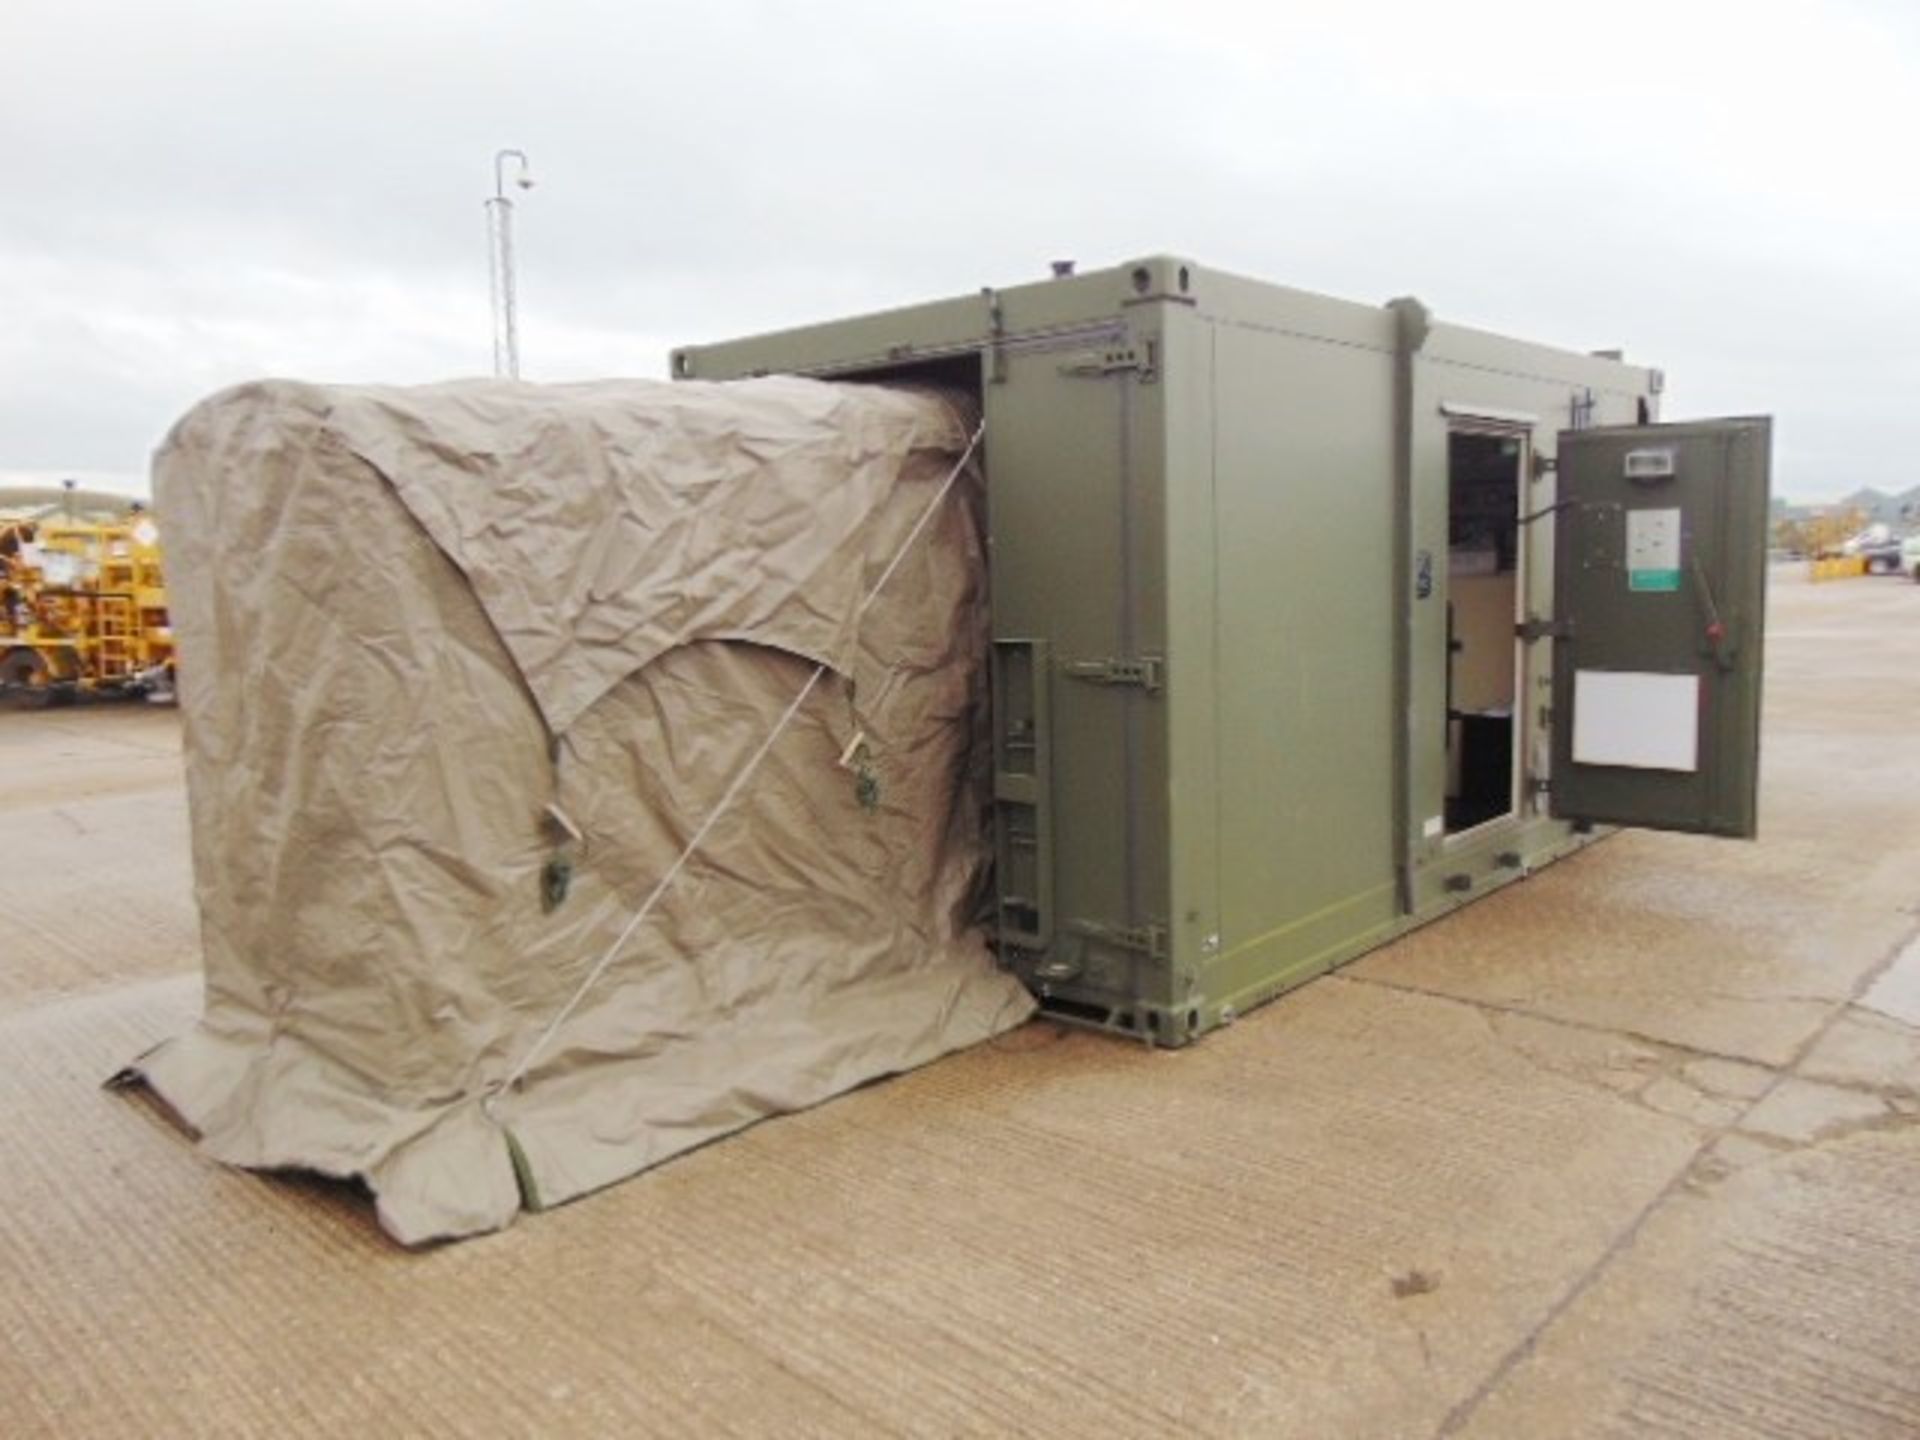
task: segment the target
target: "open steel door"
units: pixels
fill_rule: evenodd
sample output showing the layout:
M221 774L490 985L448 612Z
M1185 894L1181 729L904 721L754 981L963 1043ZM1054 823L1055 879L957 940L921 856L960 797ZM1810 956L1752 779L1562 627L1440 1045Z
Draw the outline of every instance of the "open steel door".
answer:
M1560 818L1748 838L1755 835L1770 465L1771 421L1763 417L1572 431L1559 435L1555 565L1554 725L1551 808Z

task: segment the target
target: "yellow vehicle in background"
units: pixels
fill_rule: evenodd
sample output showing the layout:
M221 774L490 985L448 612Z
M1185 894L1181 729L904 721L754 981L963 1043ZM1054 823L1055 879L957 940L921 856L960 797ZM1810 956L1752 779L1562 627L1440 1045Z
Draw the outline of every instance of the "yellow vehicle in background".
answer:
M169 702L173 697L174 656L158 529L151 515L133 501L118 514L78 514L68 499L64 513L0 512L0 702L31 705L69 702L84 695L120 695Z

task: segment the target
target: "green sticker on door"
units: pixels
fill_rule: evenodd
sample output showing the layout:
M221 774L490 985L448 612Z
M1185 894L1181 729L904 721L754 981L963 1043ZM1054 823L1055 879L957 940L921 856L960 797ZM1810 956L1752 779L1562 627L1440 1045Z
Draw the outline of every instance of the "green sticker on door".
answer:
M1679 508L1631 509L1627 513L1627 566L1629 590L1635 592L1674 592L1680 589L1681 578L1682 512Z

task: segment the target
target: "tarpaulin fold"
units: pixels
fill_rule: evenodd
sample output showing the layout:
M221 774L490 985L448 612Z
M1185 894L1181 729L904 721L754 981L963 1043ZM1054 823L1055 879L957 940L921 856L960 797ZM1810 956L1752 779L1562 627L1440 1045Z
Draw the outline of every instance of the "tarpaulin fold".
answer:
M861 603L963 455L974 416L938 393L778 378L725 384L463 382L412 388L260 383L220 393L186 415L155 456L155 501L167 533L207 996L202 1020L134 1065L221 1161L364 1178L387 1230L407 1244L498 1228L523 1206L573 1198L765 1116L802 1107L1003 1031L1031 1013L1031 997L994 964L975 921L984 871L986 601L978 476L969 467L870 606ZM503 1087L818 664L831 668L664 899L510 1088Z

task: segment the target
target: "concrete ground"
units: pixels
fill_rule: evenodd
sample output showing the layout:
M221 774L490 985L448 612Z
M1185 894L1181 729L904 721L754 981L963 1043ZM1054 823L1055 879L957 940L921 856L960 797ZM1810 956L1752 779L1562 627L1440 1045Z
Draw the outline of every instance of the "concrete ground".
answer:
M497 1236L411 1255L391 1245L350 1188L226 1171L206 1161L146 1102L97 1088L102 1076L195 1014L194 933L175 717L141 710L0 716L0 1368L0 1435L623 1434L637 1435L1864 1436L1920 1435L1920 618L1920 587L1890 580L1811 586L1783 574L1773 600L1761 842L1622 834L1261 1010L1189 1052L1163 1053L1045 1025L752 1131Z

